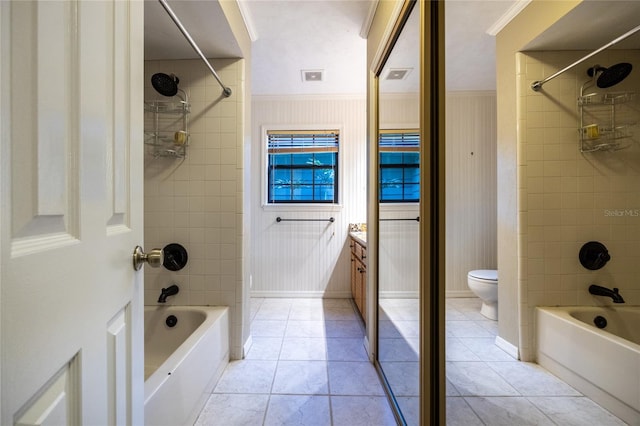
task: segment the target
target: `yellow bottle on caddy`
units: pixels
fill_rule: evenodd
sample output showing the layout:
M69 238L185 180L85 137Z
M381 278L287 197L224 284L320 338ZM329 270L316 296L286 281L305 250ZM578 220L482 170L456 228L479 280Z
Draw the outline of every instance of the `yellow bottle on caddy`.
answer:
M188 140L188 134L186 131L180 130L181 131L176 131L174 135L174 144L177 146L181 146L186 144Z

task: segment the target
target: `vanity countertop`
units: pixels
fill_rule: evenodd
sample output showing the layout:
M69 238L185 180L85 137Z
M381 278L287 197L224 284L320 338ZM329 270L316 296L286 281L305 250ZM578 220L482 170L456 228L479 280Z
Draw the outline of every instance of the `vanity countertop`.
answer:
M352 231L351 233L350 231L350 236L357 240L360 243L365 246L367 245L367 232L365 231Z

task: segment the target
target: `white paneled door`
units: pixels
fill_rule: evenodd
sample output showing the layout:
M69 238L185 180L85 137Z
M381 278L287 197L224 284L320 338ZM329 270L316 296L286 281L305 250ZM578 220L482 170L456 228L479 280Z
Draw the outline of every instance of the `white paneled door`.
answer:
M131 255L135 246L142 243L142 155L143 1L20 1L0 1L0 129L1 133L0 170L1 197L0 218L1 361L0 425L114 425L143 423L142 273L133 271Z

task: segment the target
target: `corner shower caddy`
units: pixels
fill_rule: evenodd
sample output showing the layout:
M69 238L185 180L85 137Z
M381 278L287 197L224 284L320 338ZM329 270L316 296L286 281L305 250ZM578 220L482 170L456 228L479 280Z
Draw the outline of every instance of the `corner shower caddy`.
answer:
M150 148L150 153L154 158L165 157L184 158L190 137L188 125L189 124L190 104L185 101L168 101L154 100L144 102L145 120L144 141L146 146Z
M614 151L626 148L631 145L632 129L636 124L633 108L629 106L635 97L635 92L624 91L626 92L593 93L583 95L578 98L578 105L580 117L579 133L580 149L581 153L600 151Z

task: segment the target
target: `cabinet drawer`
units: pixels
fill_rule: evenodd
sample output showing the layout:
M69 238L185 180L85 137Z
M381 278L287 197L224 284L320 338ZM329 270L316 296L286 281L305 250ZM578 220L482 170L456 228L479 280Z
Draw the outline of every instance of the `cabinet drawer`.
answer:
M361 245L360 243L353 239L352 240L351 246L353 255L364 263L366 263L366 254L367 250L365 246Z

